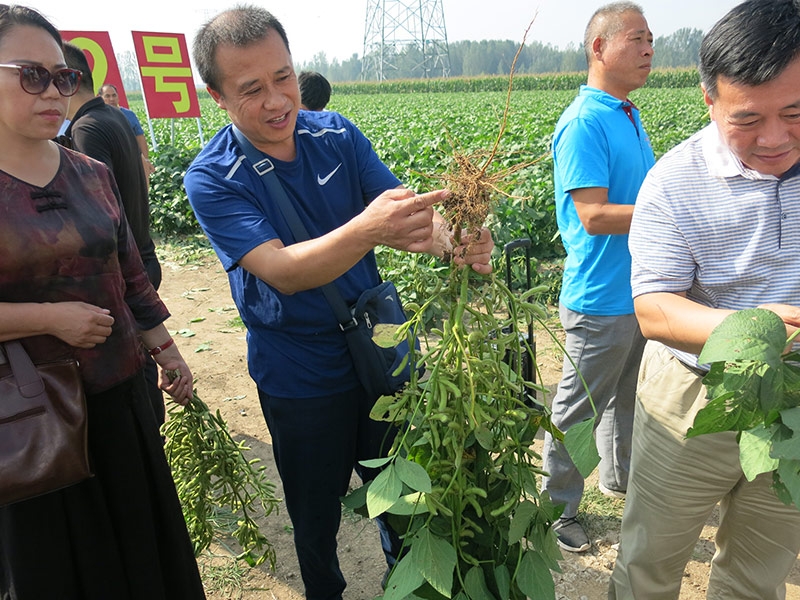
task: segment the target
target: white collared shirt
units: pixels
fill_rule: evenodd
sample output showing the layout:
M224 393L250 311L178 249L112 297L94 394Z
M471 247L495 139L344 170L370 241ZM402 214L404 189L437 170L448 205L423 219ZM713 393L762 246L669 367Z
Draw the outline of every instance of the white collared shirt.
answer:
M716 125L712 123L665 155L648 174L639 193L630 231L629 244L632 257L632 288L634 296L657 292L686 292L689 299L710 307L738 310L766 303L800 304L800 176L784 178L761 174L743 165L722 141ZM685 363L695 364L689 356L675 352Z

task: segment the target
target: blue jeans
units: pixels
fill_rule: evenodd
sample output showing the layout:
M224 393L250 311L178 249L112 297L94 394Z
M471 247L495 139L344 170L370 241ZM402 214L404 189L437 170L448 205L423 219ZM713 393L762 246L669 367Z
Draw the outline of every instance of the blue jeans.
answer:
M346 496L353 469L365 483L377 476L379 470L363 468L357 461L386 456L397 430L388 423L373 420L368 416L375 402L361 387L345 393L317 398L278 398L259 391L260 402L272 439L274 455L283 486L285 503L293 526L295 547L308 600L340 600L346 584L338 563L336 538L341 518L341 497ZM381 542L389 567L393 564L402 544L383 517L376 518L381 535Z
M561 305L560 318L566 334L565 351L562 377L552 404L552 423L564 433L572 426L593 416L593 410L581 377L587 382L598 416L595 432L597 448L601 458L599 469L600 482L609 489L625 492L627 488L637 377L645 340L640 331L635 315L609 316L587 315L570 310ZM543 469L550 475L543 478L543 488L548 491L555 504L565 504L563 517L575 517L584 489L584 481L563 445L546 433L543 454Z

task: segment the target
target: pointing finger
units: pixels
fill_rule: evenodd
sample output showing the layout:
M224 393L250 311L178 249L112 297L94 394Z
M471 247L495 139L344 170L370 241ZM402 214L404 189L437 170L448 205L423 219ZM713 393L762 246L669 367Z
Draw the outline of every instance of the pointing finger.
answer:
M413 198L414 208L415 211L420 211L425 209L445 200L450 194L450 190L438 190L417 195Z

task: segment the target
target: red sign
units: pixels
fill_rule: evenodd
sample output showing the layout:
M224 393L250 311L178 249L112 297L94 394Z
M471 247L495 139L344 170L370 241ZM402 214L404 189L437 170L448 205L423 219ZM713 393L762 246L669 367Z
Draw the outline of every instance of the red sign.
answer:
M117 88L120 106L129 107L121 76L108 32L100 31L61 31L61 36L65 42L70 42L82 49L86 53L95 87L93 91L95 95L104 84L112 84Z
M154 33L133 31L132 34L141 76L142 88L149 118L171 118L200 117L200 109L184 35L177 33Z

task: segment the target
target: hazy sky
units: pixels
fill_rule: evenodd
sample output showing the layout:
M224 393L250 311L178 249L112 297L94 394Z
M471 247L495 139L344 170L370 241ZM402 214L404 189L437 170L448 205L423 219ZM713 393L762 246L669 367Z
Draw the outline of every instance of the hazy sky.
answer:
M102 0L30 0L29 4L50 18L58 28L66 30L108 30L116 53L133 49L130 31L185 33L189 47L199 26L218 12L241 2L262 5L279 19L286 29L295 61L308 62L317 52L325 52L328 60L349 58L353 53L362 54L366 9L380 0L286 0L279 2L254 0ZM580 44L586 22L592 14L605 0L442 0L448 40L510 39L520 41L529 22L537 15L528 37L529 41L536 40L563 48L570 43ZM656 38L684 27L698 28L705 31L740 0L639 0Z

